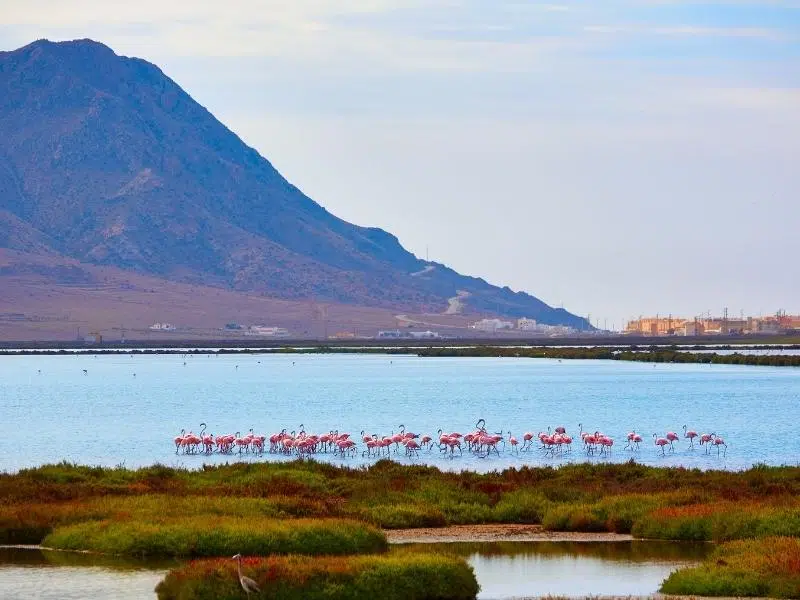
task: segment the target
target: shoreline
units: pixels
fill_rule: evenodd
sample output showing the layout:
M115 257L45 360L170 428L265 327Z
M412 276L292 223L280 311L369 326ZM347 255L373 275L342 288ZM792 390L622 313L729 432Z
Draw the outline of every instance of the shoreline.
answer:
M636 540L632 535L603 532L596 533L549 531L537 524L482 524L480 525L454 525L438 528L388 529L382 530L390 544L472 543L489 542L577 542L610 543L628 542Z

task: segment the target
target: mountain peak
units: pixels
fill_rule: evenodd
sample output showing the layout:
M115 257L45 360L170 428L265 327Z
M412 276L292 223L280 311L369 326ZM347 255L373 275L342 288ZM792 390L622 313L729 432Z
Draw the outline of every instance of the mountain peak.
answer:
M494 287L480 279L465 277L443 266L433 269L402 247L397 237L381 229L356 226L335 217L283 178L267 161L209 113L157 67L142 60L118 56L108 47L91 39L60 42L40 40L12 52L0 53L0 88L9 92L0 96L0 211L8 211L7 228L27 228L24 234L11 231L2 239L47 241L53 251L82 261L134 270L148 274L293 299L315 299L404 310L410 308L444 312L452 298L460 296L466 309L534 318L544 323L584 326L581 318L558 312L532 296Z
M97 55L116 56L113 50L104 44L88 38L64 41L53 41L43 38L15 50L0 52L0 56L7 55L15 55L33 57L41 56L44 53L49 53L53 55L64 57L72 55L82 56Z

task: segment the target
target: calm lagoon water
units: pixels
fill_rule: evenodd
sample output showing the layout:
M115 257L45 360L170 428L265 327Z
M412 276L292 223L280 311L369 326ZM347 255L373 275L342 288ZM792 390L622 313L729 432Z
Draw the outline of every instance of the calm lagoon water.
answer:
M710 544L671 544L659 542L588 543L515 542L509 543L416 545L394 548L396 552L418 552L455 553L464 557L472 565L481 588L479 599L490 600L555 595L576 597L614 595L648 595L656 592L662 580L676 568L700 561L712 549ZM120 600L155 598L153 590L171 565L166 564L71 553L0 548L0 598L8 600L82 600L86 598L113 598Z
M0 549L0 597L4 600L86 600L92 598L112 598L116 600L136 600L156 597L154 590L157 583L163 578L170 566L164 563L144 562L87 554L45 551L4 547Z
M616 439L610 458L586 457L578 442L569 456L550 459L537 450L516 455L509 452L487 458L464 455L451 460L433 451L416 459L398 458L402 462L423 461L449 469L489 470L527 464L561 464L571 461L625 461L632 457L645 464L737 469L756 464L800 464L800 437L794 435L800 417L800 369L719 365L684 365L536 359L449 358L373 355L263 355L166 355L0 356L0 470L12 471L29 466L65 460L86 464L139 466L155 463L196 467L208 462L282 460L275 456L176 456L172 440L183 428L197 432L201 421L215 434L250 430L269 435L282 429L295 430L303 423L307 432L348 431L356 438L361 430L387 435L405 423L407 431L435 435L437 430L468 432L479 418L485 418L489 431L512 431L517 437L560 425L577 438L579 422L589 431L600 430ZM687 448L683 441L664 458L652 443L652 433L679 432L684 424L700 432L716 432L728 442L727 458ZM646 439L639 452L624 451L624 435L633 428ZM359 455L355 459L320 455L320 459L355 465L369 461Z
M713 544L695 544L634 541L603 543L549 542L471 543L415 545L411 551L452 552L461 555L472 565L481 588L478 600L503 600L511 598L554 596L564 597L633 596L648 596L657 592L663 580L677 568L699 563L713 550Z

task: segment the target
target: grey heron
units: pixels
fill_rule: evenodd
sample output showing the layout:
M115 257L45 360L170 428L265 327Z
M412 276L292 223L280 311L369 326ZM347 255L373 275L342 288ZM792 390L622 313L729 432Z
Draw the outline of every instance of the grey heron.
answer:
M243 575L241 562L242 558L241 554L236 554L231 558L237 560L239 582L249 598L250 593L254 593L260 592L260 589L255 581L247 576Z

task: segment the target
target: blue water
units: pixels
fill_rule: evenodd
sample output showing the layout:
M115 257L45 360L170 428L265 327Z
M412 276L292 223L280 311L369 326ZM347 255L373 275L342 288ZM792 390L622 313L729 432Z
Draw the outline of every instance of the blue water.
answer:
M600 430L616 439L611 457L587 457L578 442L570 456L553 458L536 451L480 458L469 454L450 460L433 451L414 459L399 457L400 462L427 462L445 468L484 471L511 466L628 460L632 457L645 464L737 469L757 463L800 464L800 437L794 435L800 415L800 369L719 365L684 365L536 359L433 358L375 355L197 355L100 356L0 356L0 470L12 471L29 466L65 460L86 464L139 466L156 463L197 467L202 464L240 460L239 456L176 456L173 440L182 428L198 432L202 420L214 434L254 430L265 435L304 424L307 432L349 431L356 439L362 429L383 435L396 431L402 422L408 431L435 436L437 430L468 432L482 416L490 431L512 431L516 437L562 424L577 439L578 422L591 431ZM652 432L678 431L685 424L699 432L715 432L728 441L727 457L688 449L683 441L664 458L652 443ZM646 438L639 452L624 451L624 435L633 428ZM320 459L353 465L371 462L359 454L354 459L320 455ZM241 460L282 460L267 454L261 457L243 456Z

